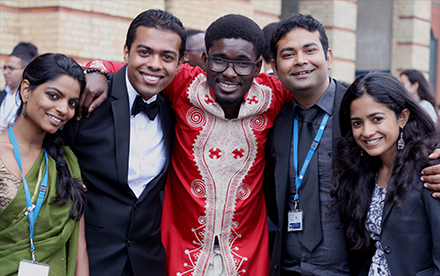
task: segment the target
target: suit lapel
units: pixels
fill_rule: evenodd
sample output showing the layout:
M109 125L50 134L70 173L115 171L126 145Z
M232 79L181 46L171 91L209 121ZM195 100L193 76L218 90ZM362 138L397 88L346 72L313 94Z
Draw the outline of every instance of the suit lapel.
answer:
M293 128L293 101L291 101L280 113L277 118L277 125L284 127L280 127L274 128L274 137L275 159L277 163L275 172L276 194L277 207L279 220L284 221L286 197L288 194L288 189L289 179L288 181L290 163L289 156L290 158Z
M119 183L127 183L129 150L130 134L130 115L128 95L126 85L125 77L126 67L124 69L119 70L115 75L112 81L111 87L112 91L111 95L112 99L111 105L112 107L112 112L114 121L116 153L116 160ZM129 188L127 184L127 188Z

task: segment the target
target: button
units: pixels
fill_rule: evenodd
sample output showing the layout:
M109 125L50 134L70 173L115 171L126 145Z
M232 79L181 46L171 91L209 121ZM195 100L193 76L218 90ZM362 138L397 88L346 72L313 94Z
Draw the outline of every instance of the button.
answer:
M302 258L302 262L303 262L307 263L308 261L308 259L306 258Z
M278 270L279 268L279 263L277 263L274 265L274 269Z
M384 246L384 252L388 254L390 254L392 250L390 246Z
M132 245L131 240L128 240L127 242L127 246L130 247Z
M134 211L138 210L137 209L137 205L134 205Z

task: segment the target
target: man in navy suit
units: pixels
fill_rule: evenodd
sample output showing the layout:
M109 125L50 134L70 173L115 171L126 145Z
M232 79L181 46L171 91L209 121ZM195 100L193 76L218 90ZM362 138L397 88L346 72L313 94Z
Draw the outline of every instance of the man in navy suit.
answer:
M148 10L138 15L130 25L124 49L124 58L126 65L117 72L108 84L109 96L91 116L67 125L64 130L68 141L78 158L82 171L84 183L87 187L88 204L85 216L86 235L91 275L166 275L165 251L161 241L160 225L162 208L159 193L163 187L170 160L174 129L173 119L167 101L160 92L170 83L182 64L185 46L186 32L180 20L167 12L159 10Z

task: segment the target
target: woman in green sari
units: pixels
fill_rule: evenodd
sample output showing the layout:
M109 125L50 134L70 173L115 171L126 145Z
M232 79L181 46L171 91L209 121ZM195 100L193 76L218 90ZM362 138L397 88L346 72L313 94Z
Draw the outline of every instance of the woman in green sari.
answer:
M65 147L62 139L56 133L74 114L85 85L84 75L81 68L75 61L60 54L45 54L36 58L25 68L19 90L21 105L18 111L16 123L8 131L0 134L0 276L23 274L27 270L35 271L49 267L49 275L59 276L64 275L89 275L83 217L86 198L84 189L80 182L81 177L77 159L69 148Z

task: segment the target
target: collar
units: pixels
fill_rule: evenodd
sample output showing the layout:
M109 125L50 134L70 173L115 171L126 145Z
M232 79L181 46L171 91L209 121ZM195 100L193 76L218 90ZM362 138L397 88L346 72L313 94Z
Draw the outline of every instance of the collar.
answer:
M6 85L4 90L5 90L6 93L10 95L13 95L14 93L9 85Z
M335 80L330 77L330 84L326 91L324 93L318 100L315 104L317 106L324 111L330 115L332 115L334 102L335 95L336 89L336 85ZM296 106L300 106L302 108L293 98L293 107L295 111Z
M129 103L130 111L132 107L135 100L136 96L140 95L134 88L130 82L128 76L127 70L126 69L125 76L127 88L127 91L129 99ZM148 103L149 104L153 102L157 99L157 95L153 95L151 98L146 101L142 98L144 102Z

